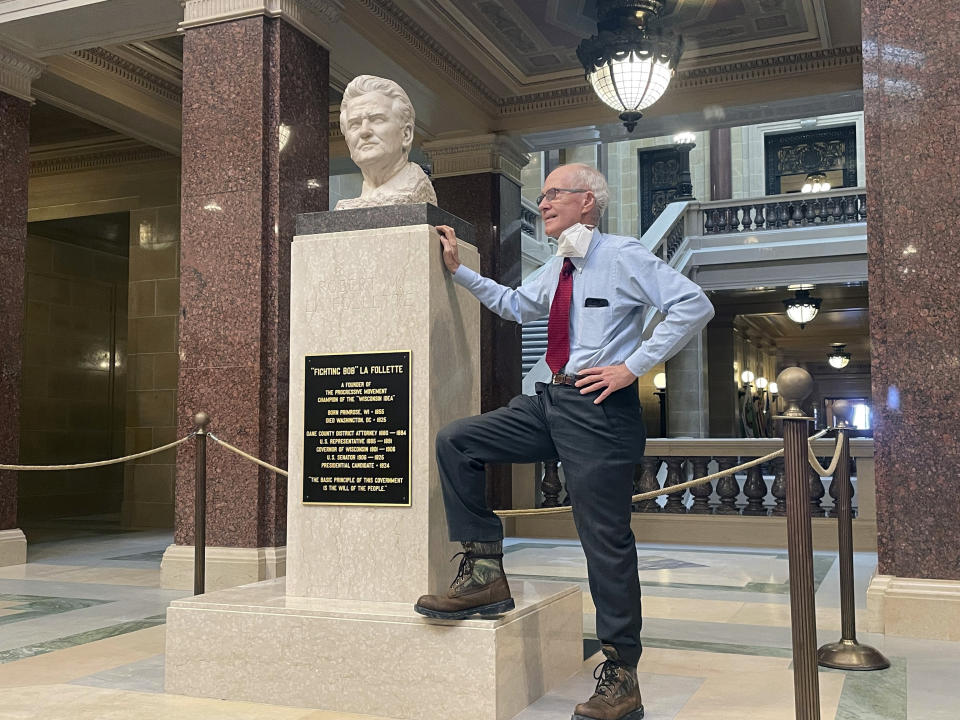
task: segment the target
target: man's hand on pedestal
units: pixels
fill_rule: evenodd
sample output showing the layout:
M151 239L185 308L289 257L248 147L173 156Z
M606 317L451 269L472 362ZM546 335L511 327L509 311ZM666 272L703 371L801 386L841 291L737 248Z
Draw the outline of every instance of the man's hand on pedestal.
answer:
M454 229L446 225L438 225L436 227L440 235L441 243L443 247L443 259L446 266L450 273L455 273L460 265L457 245L458 241Z
M582 377L574 384L579 388L582 395L602 390L601 394L595 399L594 404L600 404L612 393L631 384L637 377L623 364L590 368L581 370L578 374Z

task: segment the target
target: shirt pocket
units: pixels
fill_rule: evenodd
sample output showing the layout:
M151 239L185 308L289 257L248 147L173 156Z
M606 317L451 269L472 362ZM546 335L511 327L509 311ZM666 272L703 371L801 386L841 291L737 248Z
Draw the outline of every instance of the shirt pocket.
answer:
M581 307L579 314L578 338L581 345L586 348L600 348L604 343L610 324L612 310L609 305L596 307Z

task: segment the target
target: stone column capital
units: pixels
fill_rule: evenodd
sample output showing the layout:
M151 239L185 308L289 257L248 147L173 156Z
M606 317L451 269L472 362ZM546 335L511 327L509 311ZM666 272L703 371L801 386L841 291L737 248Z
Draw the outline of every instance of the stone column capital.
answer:
M317 42L325 47L329 44L324 37L329 26L339 21L343 6L342 0L181 0L181 5L184 9L184 20L178 25L181 31L196 27L256 16L280 17L286 20Z
M423 143L421 149L433 163L432 179L447 177L483 173L502 174L517 184L521 184L520 171L529 161L528 153L529 149L521 140L507 135L492 133L482 135L436 140Z
M10 49L0 46L0 91L31 103L35 100L30 94L32 81L39 78L43 68L42 64Z

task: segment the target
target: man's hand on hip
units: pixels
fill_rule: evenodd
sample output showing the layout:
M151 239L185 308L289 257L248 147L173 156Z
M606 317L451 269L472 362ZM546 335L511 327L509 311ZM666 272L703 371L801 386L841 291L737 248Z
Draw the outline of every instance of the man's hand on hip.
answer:
M439 233L443 250L442 254L444 263L450 273L455 273L461 264L459 260L457 243L458 241L453 227L443 225L436 226Z
M593 403L600 404L612 393L631 384L637 377L623 364L590 368L582 370L578 373L581 377L575 384L580 390L581 394L586 394L603 390Z

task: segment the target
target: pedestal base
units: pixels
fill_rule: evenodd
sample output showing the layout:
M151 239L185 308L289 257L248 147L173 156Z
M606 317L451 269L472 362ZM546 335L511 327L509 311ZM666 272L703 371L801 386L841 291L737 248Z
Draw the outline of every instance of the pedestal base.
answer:
M960 641L960 580L950 580L913 578L874 574L866 592L867 610L867 631L895 636L950 641Z
M18 528L0 530L0 567L12 565L24 564L26 561L27 541L23 532Z
M286 547L241 548L206 546L205 551L205 590L212 591L244 585L285 575ZM167 546L161 562L161 587L165 589L194 589L194 546L174 545Z
M167 612L166 655L166 692L304 707L413 720L468 717L472 720L508 720L578 670L582 662L582 600L578 586L518 581L511 583L517 609L493 620L431 621L416 614L409 603L373 602L286 597L284 578L174 601Z

